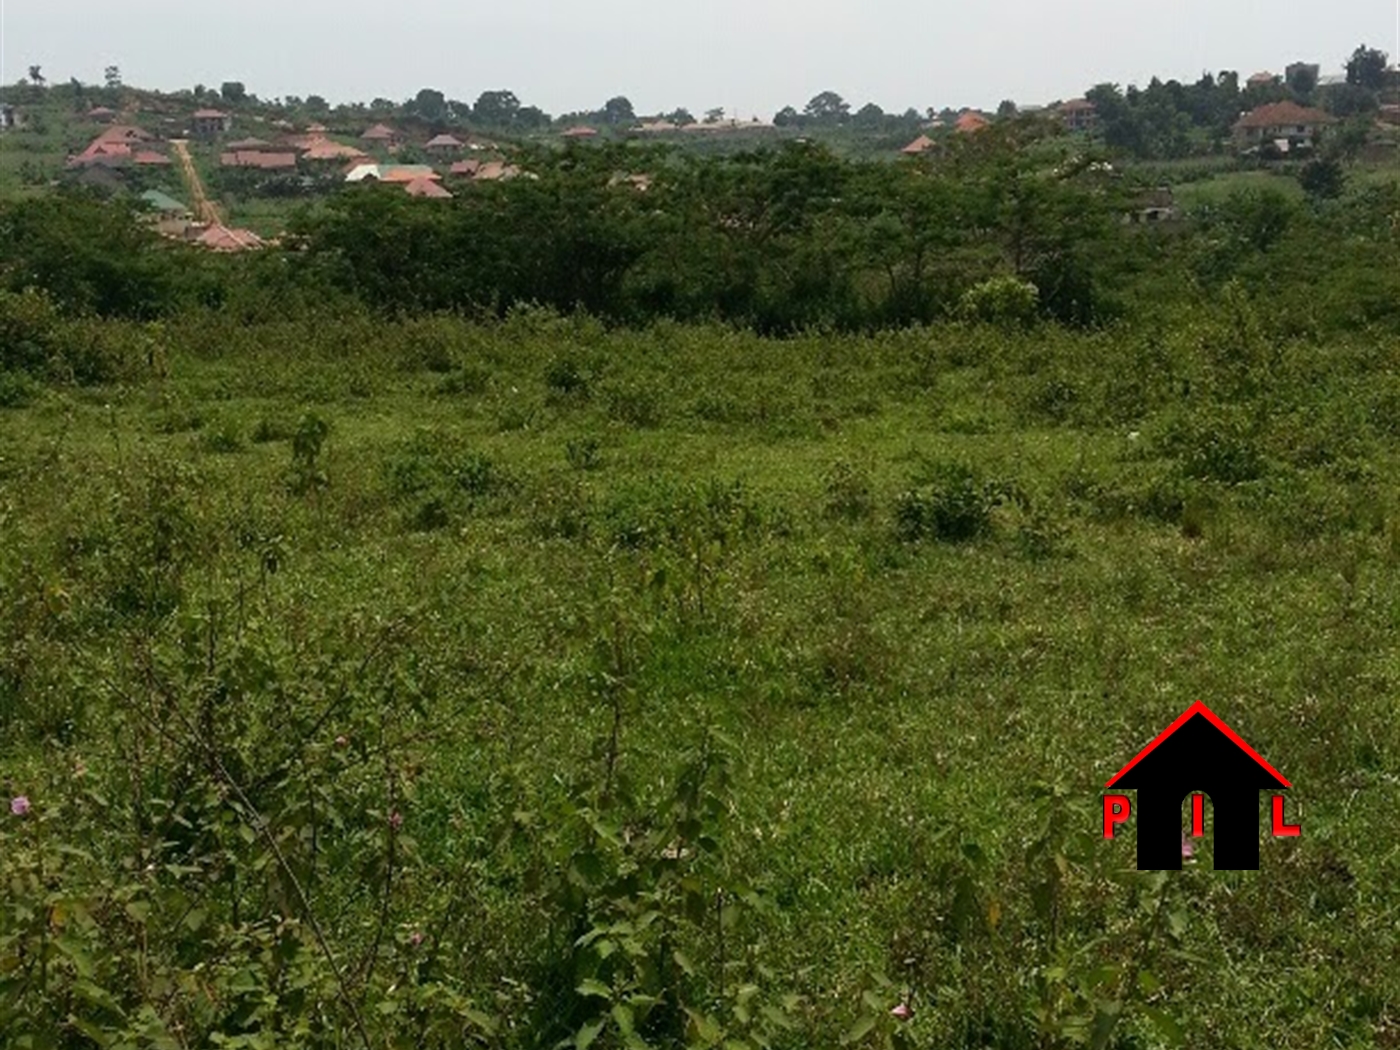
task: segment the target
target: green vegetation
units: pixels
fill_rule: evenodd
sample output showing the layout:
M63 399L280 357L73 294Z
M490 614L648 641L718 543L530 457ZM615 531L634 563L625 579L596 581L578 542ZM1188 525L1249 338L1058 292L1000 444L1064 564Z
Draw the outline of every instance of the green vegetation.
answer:
M0 1031L16 1047L610 1048L1369 1046L1395 1039L1400 1012L1397 924L1397 620L1400 204L1395 182L1344 183L1336 196L1241 188L1159 227L1131 223L1139 187L1032 121L1009 121L930 161L858 166L810 144L710 160L581 148L530 157L532 175L432 202L367 188L299 218L280 249L222 258L163 241L124 208L70 195L0 205L0 871ZM1304 837L1265 843L1260 872L1211 873L1208 838L1183 873L1137 873L1131 838L1099 838L1102 782L1193 700L1206 700L1291 779ZM612 179L656 159L648 191Z

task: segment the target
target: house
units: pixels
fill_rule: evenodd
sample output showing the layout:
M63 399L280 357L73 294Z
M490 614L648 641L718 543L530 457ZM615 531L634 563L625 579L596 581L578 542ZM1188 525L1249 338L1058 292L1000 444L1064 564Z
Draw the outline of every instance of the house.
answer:
M260 249L266 243L255 233L245 229L237 229L218 224L201 227L190 227L191 239L193 244L218 252L235 252Z
M273 148L272 143L255 137L249 137L226 144L225 149L231 152L269 150Z
M955 124L956 132L966 134L978 132L988 127L991 121L976 111L968 111L959 116Z
M460 160L453 163L449 171L450 176L473 178L481 166L482 162L476 159Z
M169 167L172 163L170 158L164 154L150 149L133 151L132 156L132 163L139 167Z
M437 199L449 199L453 197L452 193L441 186L434 178L420 177L404 183L405 191L409 196Z
M1057 109L1057 114L1068 131L1075 132L1091 132L1098 124L1097 110L1094 104L1083 97L1062 103Z
M421 180L439 181L441 177L430 165L397 165L363 162L353 166L346 175L345 181L353 183L368 181L375 181L383 183L406 184Z
M282 171L295 170L297 166L297 155L291 152L277 153L242 150L222 153L220 159L221 167L251 168L268 171Z
M97 106L88 111L86 116L89 121L101 124L109 124L116 119L117 115L116 111L104 106Z
M393 149L398 147L402 140L400 134L393 129L383 124L377 124L365 131L360 138L361 142L367 147L374 148Z
M440 134L427 142L424 148L427 152L442 155L449 155L459 153L464 147L464 143L451 134Z
M593 138L598 135L598 131L592 127L584 126L573 126L561 133L563 138L580 140Z
M936 147L936 143L926 135L922 134L900 150L901 154L912 156L918 156Z
M1256 149L1262 146L1272 144L1283 152L1299 149L1311 149L1322 130L1335 122L1335 118L1320 109L1305 107L1290 100L1262 105L1241 116L1234 126L1233 133L1236 146L1241 149Z
M1259 867L1259 791L1292 787L1290 783L1205 705L1198 702L1189 708L1110 779L1106 787L1137 790L1136 820L1138 866L1140 870L1180 870L1182 861L1181 838L1183 804L1188 795L1201 792L1211 800L1215 870L1253 870Z
M18 117L13 106L4 103L0 103L0 131L8 130L17 126L18 121Z
M1261 71L1249 77L1246 82L1246 88L1262 88L1274 86L1280 81L1277 75L1267 71Z
M152 189L140 194L138 199L153 212L162 215L189 215L189 210L185 205L159 190Z
M474 181L497 181L506 180L520 176L522 173L520 169L503 161L489 161L480 165L474 176Z
M303 159L314 162L335 161L368 162L369 158L362 150L334 142L328 139L323 139L310 144L303 153Z
M640 133L651 134L664 134L679 130L679 126L671 121L663 119L642 122L633 130Z
M232 127L232 117L228 114L218 110L210 109L200 109L193 114L191 120L191 133L197 138L206 140L216 138L226 133Z

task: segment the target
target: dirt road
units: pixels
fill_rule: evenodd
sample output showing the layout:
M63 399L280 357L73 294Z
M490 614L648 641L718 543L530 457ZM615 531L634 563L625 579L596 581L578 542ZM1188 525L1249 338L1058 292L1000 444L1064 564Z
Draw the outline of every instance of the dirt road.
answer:
M213 225L223 225L223 218L218 207L208 197L188 149L187 140L175 139L170 142L191 197L192 209L198 220Z

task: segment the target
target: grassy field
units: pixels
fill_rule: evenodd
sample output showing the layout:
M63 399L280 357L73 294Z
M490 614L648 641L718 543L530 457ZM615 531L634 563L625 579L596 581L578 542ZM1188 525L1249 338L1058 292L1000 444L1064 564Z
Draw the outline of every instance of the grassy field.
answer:
M14 388L0 417L1 586L0 791L29 800L26 816L0 815L0 878L22 890L0 905L0 1026L74 1045L327 1046L552 1045L745 1045L1357 1047L1400 1043L1396 805L1400 508L1393 480L1400 388L1394 344L1274 345L1216 320L1170 336L948 329L772 342L726 330L665 327L609 335L593 323L525 312L494 328L441 319L393 325L346 319L247 328L214 319L128 333L169 373L81 391ZM1303 839L1264 842L1260 872L1211 873L1209 838L1184 873L1137 874L1131 838L1099 839L1102 782L1194 700L1204 700L1289 777Z

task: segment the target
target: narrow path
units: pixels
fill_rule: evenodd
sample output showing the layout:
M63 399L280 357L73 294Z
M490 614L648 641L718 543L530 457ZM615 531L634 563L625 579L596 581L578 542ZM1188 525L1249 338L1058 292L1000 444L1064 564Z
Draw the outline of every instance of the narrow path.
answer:
M217 206L207 197L204 187L188 150L187 140L173 139L171 143L192 200L192 209L197 219L212 225L223 225L223 218Z

